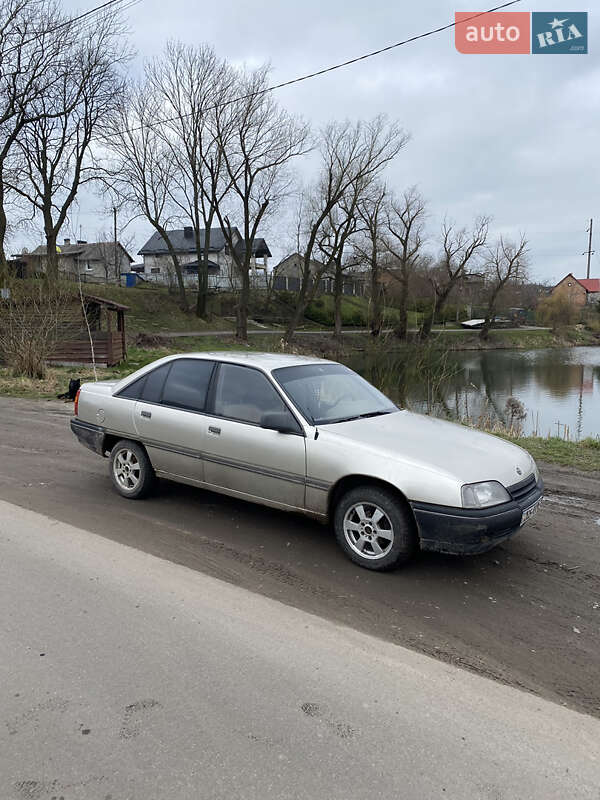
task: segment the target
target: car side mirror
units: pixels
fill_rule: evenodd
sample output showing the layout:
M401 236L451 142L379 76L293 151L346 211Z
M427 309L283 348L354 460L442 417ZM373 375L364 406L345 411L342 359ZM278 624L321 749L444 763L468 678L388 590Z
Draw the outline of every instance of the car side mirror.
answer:
M290 413L282 412L270 412L262 415L260 423L262 428L269 429L288 434L292 433L296 434L300 432L298 424Z

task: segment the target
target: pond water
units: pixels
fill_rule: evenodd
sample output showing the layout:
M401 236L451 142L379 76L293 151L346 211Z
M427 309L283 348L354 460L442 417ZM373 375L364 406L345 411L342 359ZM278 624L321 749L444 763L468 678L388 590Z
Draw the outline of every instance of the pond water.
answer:
M351 366L378 386L396 401L416 411L459 419L467 418L476 421L482 417L505 422L510 418L505 406L509 397L517 398L524 407L526 415L522 422L524 434L552 435L575 440L591 436L600 436L600 347L575 347L559 349L466 351L452 352L445 355L443 364L418 364L411 370L392 354L386 355L383 369L381 361L376 365L366 357L356 359Z

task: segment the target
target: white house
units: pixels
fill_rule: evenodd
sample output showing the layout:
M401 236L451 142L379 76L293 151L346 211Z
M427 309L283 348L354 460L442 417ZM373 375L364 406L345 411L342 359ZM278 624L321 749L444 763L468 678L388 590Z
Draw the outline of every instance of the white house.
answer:
M220 228L211 228L209 247L208 281L209 289L231 290L239 287L241 282L223 232ZM172 260L166 240L156 231L138 252L143 258L143 268L134 268L144 279L169 285L175 283L175 274ZM167 231L168 237L182 267L185 284L192 287L197 286L199 265L193 227L185 227L181 229ZM255 285L266 283L266 273L271 253L264 238L257 238L254 242L251 263L251 277ZM243 247L243 241L237 228L233 228L235 247ZM204 247L205 230L200 232L200 246Z

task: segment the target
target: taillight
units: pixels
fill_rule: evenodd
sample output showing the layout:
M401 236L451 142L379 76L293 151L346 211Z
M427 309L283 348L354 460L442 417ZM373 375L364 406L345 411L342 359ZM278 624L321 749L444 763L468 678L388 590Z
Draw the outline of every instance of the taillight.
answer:
M78 389L74 400L74 415L77 416L78 414L78 406L81 389Z

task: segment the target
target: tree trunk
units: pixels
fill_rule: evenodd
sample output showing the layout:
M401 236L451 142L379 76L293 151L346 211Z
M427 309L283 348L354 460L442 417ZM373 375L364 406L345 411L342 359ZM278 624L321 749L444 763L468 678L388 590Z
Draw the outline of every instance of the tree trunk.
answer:
M334 286L334 337L340 338L342 334L342 309L343 287L343 272L341 267L341 263L336 263L335 267Z
M4 188L2 174L2 166L0 162L0 286L1 288L8 278L8 264L5 251L5 242L7 227L7 219L4 204Z
M205 236L204 247L200 249L199 235L199 231L196 229L196 240L197 258L199 266L198 271L198 292L195 312L197 317L205 318L207 313L208 275L208 267L210 240L210 229L208 225L205 230Z
M58 269L57 238L56 232L53 230L46 230L46 277L49 282L56 282L58 279Z
M456 281L452 281L440 292L436 291L434 297L434 303L432 308L423 321L423 322L419 331L419 339L427 339L431 333L436 313L438 314L443 310L451 291Z
M248 342L247 324L248 318L248 309L250 289L249 267L245 264L242 273L242 284L240 292L238 304L236 307L236 338L241 341Z
M175 270L181 310L187 312L189 309L181 268L177 254L174 249L166 231L160 224L153 222L153 226L161 236L165 242ZM169 293L170 291L170 281L169 283Z
M374 247L371 256L371 291L372 315L370 329L373 336L378 337L380 336L383 323L383 303L382 288L380 284L380 272L377 260L377 254Z
M400 280L400 289L398 311L399 314L398 321L395 331L396 336L401 340L406 340L408 333L407 305L408 303L408 277L406 274L402 273ZM430 328L427 334L429 335Z
M495 316L495 311L497 298L504 285L503 281L493 292L489 301L484 323L480 332L480 339L486 342L489 338L489 334L493 320Z
M303 273L302 279L295 307L290 320L289 321L283 338L287 344L291 341L295 332L301 321L308 305L308 293L310 277Z

